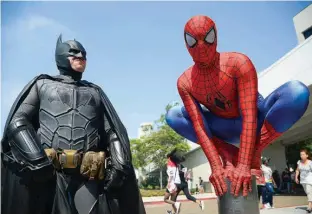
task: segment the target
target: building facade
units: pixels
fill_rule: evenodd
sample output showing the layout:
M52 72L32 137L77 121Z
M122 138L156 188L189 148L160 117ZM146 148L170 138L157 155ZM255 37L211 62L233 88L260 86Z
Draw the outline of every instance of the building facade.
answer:
M296 33L298 40L299 44L303 42L307 39L312 35L312 28L311 24L312 16L312 4L311 4L299 13L293 18L293 20L295 27Z

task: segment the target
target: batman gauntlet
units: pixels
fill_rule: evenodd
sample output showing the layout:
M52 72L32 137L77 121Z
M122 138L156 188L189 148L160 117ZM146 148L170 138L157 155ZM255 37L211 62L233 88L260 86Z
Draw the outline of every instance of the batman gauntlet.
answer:
M94 152L90 151L86 153L85 153L83 157L82 163L80 168L80 172L83 176L87 177L91 180L97 179L100 180L104 179L105 161L105 153L103 152Z

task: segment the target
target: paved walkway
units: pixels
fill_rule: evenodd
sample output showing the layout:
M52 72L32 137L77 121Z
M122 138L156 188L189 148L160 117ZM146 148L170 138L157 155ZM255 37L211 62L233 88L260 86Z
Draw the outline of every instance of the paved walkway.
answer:
M295 206L295 207L284 208L280 208L268 210L261 210L260 213L263 214L305 214L307 213L306 210L307 207L305 206L298 206L300 207Z
M307 202L306 196L274 196L274 205L277 209L265 210L261 210L259 214L306 214L306 206L304 206ZM181 210L180 214L218 214L218 209L217 200L210 194L204 194L200 195L195 195L196 197L201 198L208 198L207 200L203 199L205 204L205 210L203 211L200 210L197 204L188 201L182 203ZM150 199L150 203L146 201L145 205L147 214L166 214L166 210L170 210L171 206L167 204L158 201L152 203ZM180 200L182 199L182 196L179 196ZM158 198L160 197L155 197L154 200ZM303 208L301 209L295 209L297 208Z
M159 204L164 203L164 196L157 196L155 197L143 197L143 200L144 204ZM198 199L204 200L215 199L217 198L215 194L213 193L204 193L206 194L202 194L192 195ZM181 195L179 196L178 197L178 201L183 202L183 201L187 201L187 197L186 199L185 195Z

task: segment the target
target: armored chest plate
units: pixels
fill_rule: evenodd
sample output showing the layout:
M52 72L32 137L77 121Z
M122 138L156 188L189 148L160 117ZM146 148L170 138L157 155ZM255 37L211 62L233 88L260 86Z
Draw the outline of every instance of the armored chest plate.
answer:
M39 88L40 104L39 118L40 124L40 131L42 143L47 145L49 147L67 149L76 149L74 150L88 149L97 144L99 140L99 129L103 120L101 109L101 102L99 93L93 88L77 83L66 83L49 80L40 80L39 84L41 84Z

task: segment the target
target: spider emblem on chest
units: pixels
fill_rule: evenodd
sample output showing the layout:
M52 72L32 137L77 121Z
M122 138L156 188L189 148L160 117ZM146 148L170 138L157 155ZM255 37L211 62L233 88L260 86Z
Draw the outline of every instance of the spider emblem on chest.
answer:
M206 102L220 109L225 110L232 107L230 100L226 100L228 99L220 92L215 93L217 94L210 93L206 95Z

